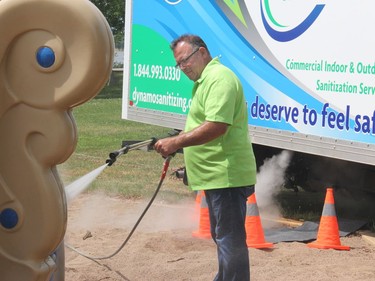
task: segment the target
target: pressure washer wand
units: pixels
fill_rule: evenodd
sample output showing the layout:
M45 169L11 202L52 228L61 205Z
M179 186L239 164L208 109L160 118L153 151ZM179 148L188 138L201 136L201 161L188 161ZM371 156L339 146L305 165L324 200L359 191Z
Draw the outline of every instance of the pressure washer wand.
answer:
M127 144L119 150L109 153L109 159L105 160L109 167L110 166L117 160L117 157L127 153L132 150L134 150L139 149L144 147L148 147L149 150L151 150L153 146L159 139L159 138L152 137L151 139L134 143L130 144ZM168 133L169 137L178 135L180 131L175 129ZM176 152L182 152L182 150L180 150Z
M128 144L126 145L122 148L116 151L111 152L109 155L109 159L105 160L109 167L110 166L117 160L117 157L127 153L132 150L141 149L139 148L146 147L150 147L156 143L157 141L157 139L155 138L151 138L151 139L139 142L132 144Z

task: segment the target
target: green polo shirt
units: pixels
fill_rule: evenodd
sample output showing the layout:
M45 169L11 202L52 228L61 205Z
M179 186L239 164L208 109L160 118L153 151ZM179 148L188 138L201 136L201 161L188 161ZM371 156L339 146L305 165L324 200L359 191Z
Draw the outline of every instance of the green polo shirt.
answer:
M194 84L192 95L192 101L185 127L185 132L190 131L200 125L205 121L219 122L226 123L229 125L225 134L205 144L184 148L184 158L187 171L189 186L194 190L200 190L246 186L256 184L256 168L255 159L248 133L248 115L244 96L242 86L238 78L231 70L220 63L218 58L214 58L205 68L200 77Z

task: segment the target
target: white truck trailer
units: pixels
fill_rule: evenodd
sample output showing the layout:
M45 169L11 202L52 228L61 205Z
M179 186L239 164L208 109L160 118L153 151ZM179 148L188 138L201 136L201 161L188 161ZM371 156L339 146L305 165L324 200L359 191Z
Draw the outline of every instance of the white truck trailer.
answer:
M372 0L364 0L357 3L349 0L334 1L320 0L309 1L273 0L126 0L126 8L124 76L122 118L177 129L183 129L191 98L192 82L178 69L174 67L175 63L169 44L176 37L185 33L199 34L206 42L212 55L220 57L221 62L233 70L243 83L248 109L248 125L258 163L282 150L294 151L293 159L288 171L289 184L311 190L332 186L343 187L356 191L361 190L375 194L375 174L373 167L375 160L375 41L373 34L373 12L375 4Z

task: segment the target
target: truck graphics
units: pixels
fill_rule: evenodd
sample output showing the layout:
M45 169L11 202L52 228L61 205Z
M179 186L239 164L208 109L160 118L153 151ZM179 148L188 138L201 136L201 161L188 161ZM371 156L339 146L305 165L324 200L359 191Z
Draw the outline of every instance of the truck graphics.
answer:
M189 109L192 82L177 68L168 44L179 35L186 33L196 33L206 41L212 55L220 57L221 62L236 72L243 84L248 107L249 118L248 122L253 142L269 146L371 164L375 164L375 102L375 61L374 57L375 43L371 36L371 18L368 14L373 8L373 1L365 0L355 6L350 0L337 1L239 0L212 0L204 1L184 0L176 1L139 0L127 1L124 86L123 118L174 128L183 128L185 117Z

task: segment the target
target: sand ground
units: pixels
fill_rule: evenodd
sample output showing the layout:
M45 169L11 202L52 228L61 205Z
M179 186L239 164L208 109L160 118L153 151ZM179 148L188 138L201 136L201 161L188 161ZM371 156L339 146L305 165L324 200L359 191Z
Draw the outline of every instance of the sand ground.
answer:
M97 281L101 280L122 281L127 280L136 281L161 280L202 281L213 280L217 269L216 250L215 245L211 239L201 239L193 237L192 233L198 226L194 201L188 201L173 205L157 202L151 207L135 232L123 249L112 258L94 261L86 258L65 247L65 281ZM370 243L359 234L355 233L347 237L341 237L341 244L351 247L350 251L322 250L308 248L305 243L293 242L275 244L272 249L262 250L249 248L251 272L251 280L257 281L300 280L328 280L375 280L375 246ZM104 257L113 254L125 240L134 224L148 202L136 202L119 198L105 196L98 194L82 194L72 202L69 208L69 219L65 242L86 254L98 257Z

